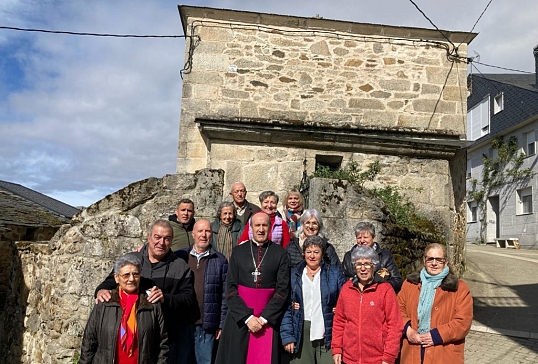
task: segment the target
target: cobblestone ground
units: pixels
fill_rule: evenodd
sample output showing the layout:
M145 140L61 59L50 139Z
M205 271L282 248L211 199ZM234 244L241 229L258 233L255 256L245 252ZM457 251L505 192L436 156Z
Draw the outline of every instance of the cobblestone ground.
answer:
M504 364L508 363L513 364L534 363L538 363L538 339L525 339L475 331L471 331L466 338L465 351L465 362L469 364L491 364L500 363Z

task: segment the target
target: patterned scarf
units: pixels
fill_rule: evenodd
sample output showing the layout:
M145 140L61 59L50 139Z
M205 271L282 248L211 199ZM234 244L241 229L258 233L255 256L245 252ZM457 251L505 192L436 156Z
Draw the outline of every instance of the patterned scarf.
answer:
M232 241L231 230L232 224L228 225L223 224L221 220L218 232L217 246L217 250L220 252L229 260L231 255L232 247Z
M286 220L286 222L289 228L289 232L291 233L295 233L299 227L300 225L300 218L303 212L303 207L304 206L300 205L295 209L287 207Z
M422 334L430 331L431 319L431 312L436 290L441 284L443 279L449 274L449 270L448 266L445 266L442 272L436 275L430 275L424 267L420 273L421 282L422 284L419 298L419 302L417 310L418 314L418 333Z
M121 345L121 350L126 353L130 358L133 355L137 345L137 329L136 314L138 298L139 297L138 293L130 294L125 293L121 288L118 289L120 301L120 305L123 311L119 331L119 337Z

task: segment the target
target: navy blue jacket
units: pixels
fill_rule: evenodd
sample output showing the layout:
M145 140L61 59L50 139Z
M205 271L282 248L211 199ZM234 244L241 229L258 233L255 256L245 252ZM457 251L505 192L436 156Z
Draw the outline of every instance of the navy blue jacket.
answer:
M228 262L225 257L210 246L204 274L204 285L202 321L202 329L207 330L212 330L222 328L227 311L227 307L225 291L225 284L228 267ZM174 252L178 257L182 259L188 264L189 255L193 246L188 247Z
M280 329L280 333L283 345L293 342L295 343L294 354L300 351L300 345L303 326L304 314L304 306L302 288L302 277L306 262L304 261L291 268L291 277L290 281L291 287L290 301L286 312L283 318ZM330 348L332 337L333 309L336 305L341 288L346 279L341 270L338 266L326 264L323 260L321 263L320 282L321 300L325 331L325 345L328 350ZM293 310L291 305L295 302L299 303L299 310Z

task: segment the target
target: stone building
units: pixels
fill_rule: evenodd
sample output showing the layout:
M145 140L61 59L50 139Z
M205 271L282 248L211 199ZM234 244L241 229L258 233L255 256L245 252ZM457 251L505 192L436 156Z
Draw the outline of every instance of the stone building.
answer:
M187 40L180 125L177 172L192 172L206 167L225 170L225 187L238 180L245 183L254 202L260 191L271 189L282 195L288 189L299 184L304 171L311 174L319 164L336 169L352 159L364 167L375 160L381 163L381 172L374 183L401 187L422 212L438 223L449 242L463 247L465 236L465 156L460 150L466 135L466 47L476 34L349 22L187 6L178 6L180 17Z

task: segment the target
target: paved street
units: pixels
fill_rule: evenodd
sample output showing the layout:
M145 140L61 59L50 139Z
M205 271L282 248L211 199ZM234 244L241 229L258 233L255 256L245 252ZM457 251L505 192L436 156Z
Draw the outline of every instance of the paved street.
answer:
M474 312L473 329L467 338L466 349L466 363L538 363L538 250L520 250L496 248L492 246L482 246L467 244L467 271L464 278L471 288L474 300Z

